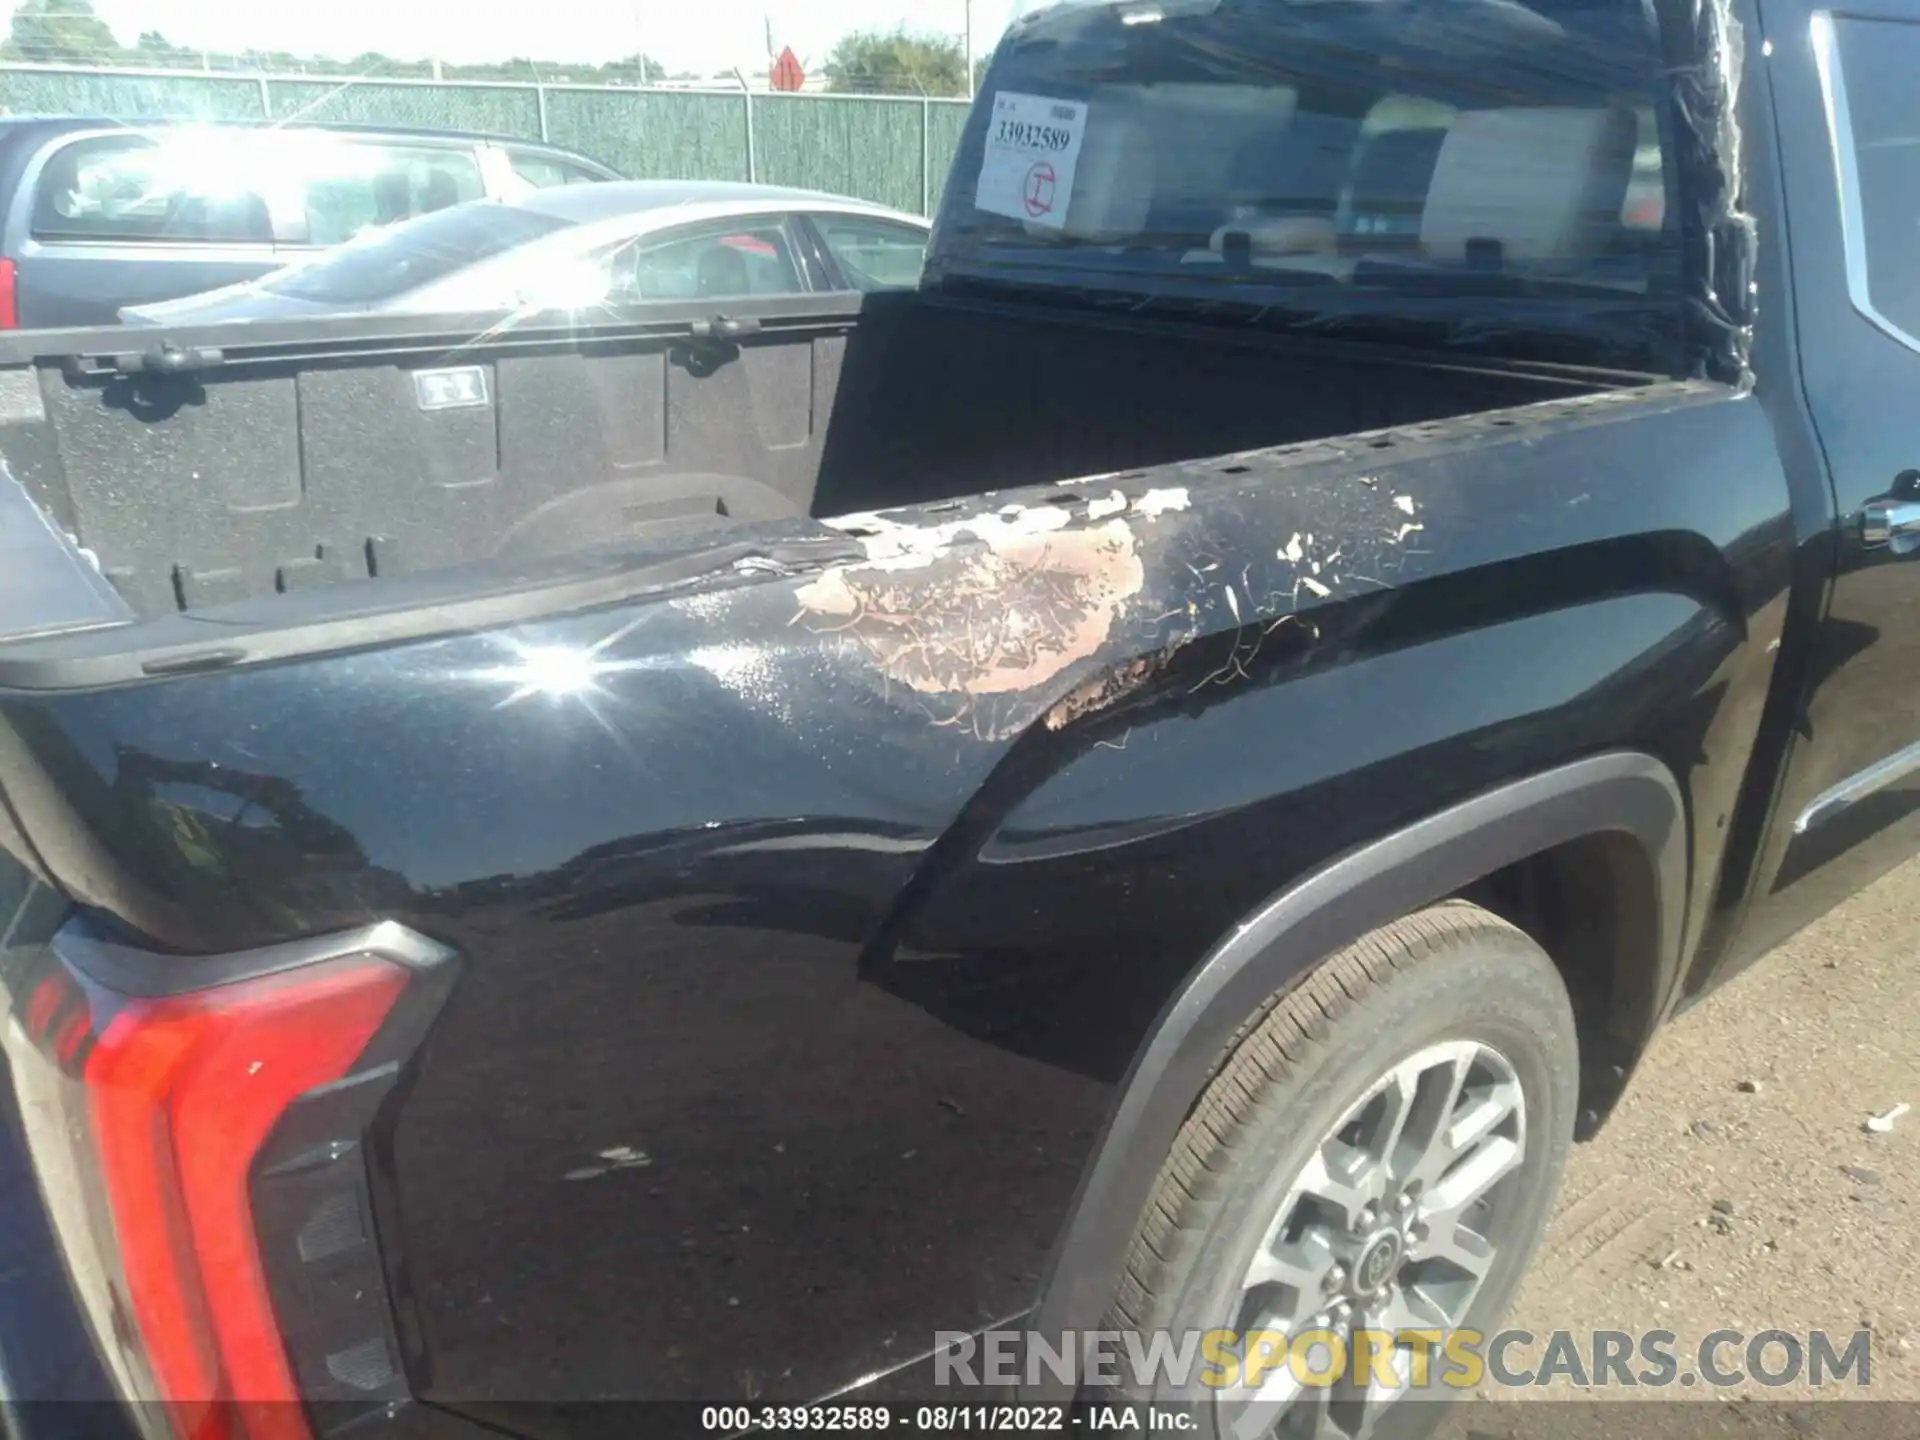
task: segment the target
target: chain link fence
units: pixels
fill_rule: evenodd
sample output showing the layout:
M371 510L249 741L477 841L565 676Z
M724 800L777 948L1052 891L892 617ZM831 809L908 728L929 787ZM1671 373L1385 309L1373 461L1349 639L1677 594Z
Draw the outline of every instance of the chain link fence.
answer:
M82 114L112 119L300 120L472 131L551 142L595 157L633 178L749 180L831 191L929 215L937 205L968 109L967 101L945 99L799 94L741 90L632 89L559 84L354 80L0 64L0 108L12 115Z

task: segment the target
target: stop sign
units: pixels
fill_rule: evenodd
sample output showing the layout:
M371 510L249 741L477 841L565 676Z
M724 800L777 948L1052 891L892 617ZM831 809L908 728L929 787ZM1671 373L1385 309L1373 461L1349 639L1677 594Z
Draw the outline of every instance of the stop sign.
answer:
M801 91L805 81L804 69L790 47L785 47L773 64L770 76L771 88L776 91L792 93Z

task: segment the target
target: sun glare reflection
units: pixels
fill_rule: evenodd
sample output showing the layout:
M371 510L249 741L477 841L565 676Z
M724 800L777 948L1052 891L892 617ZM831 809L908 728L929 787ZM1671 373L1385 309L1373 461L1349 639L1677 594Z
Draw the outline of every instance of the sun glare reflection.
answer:
M579 695L595 688L601 672L599 664L591 654L561 647L545 647L523 650L511 677L518 687L517 693L537 693L556 698Z
M632 696L615 696L604 683L611 676L660 667L660 658L614 659L607 653L634 630L636 622L632 622L590 647L549 644L532 644L508 637L492 642L505 651L501 663L456 675L459 680L502 686L507 692L493 707L499 711L539 698L557 704L579 704L608 734L618 736L603 710L603 705L631 700Z

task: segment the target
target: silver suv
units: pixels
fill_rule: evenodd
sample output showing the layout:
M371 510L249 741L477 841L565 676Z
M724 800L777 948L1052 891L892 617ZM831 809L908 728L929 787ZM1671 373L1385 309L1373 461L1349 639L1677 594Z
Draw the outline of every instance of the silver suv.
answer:
M343 242L366 230L485 196L511 197L546 186L617 180L618 173L582 155L531 142L447 132L339 126L184 122L136 124L78 117L0 120L0 196L7 197L0 243L0 329L113 323L121 307L177 298L259 276L301 255Z

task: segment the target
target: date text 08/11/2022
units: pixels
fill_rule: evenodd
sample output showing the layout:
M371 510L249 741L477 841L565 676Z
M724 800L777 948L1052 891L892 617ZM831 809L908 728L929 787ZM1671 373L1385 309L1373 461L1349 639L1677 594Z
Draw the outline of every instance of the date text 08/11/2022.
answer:
M702 1409L701 1428L706 1432L731 1435L758 1432L819 1432L872 1433L893 1430L926 1434L983 1433L1156 1432L1183 1433L1197 1429L1197 1418L1188 1405L828 1405L800 1406L709 1406Z

